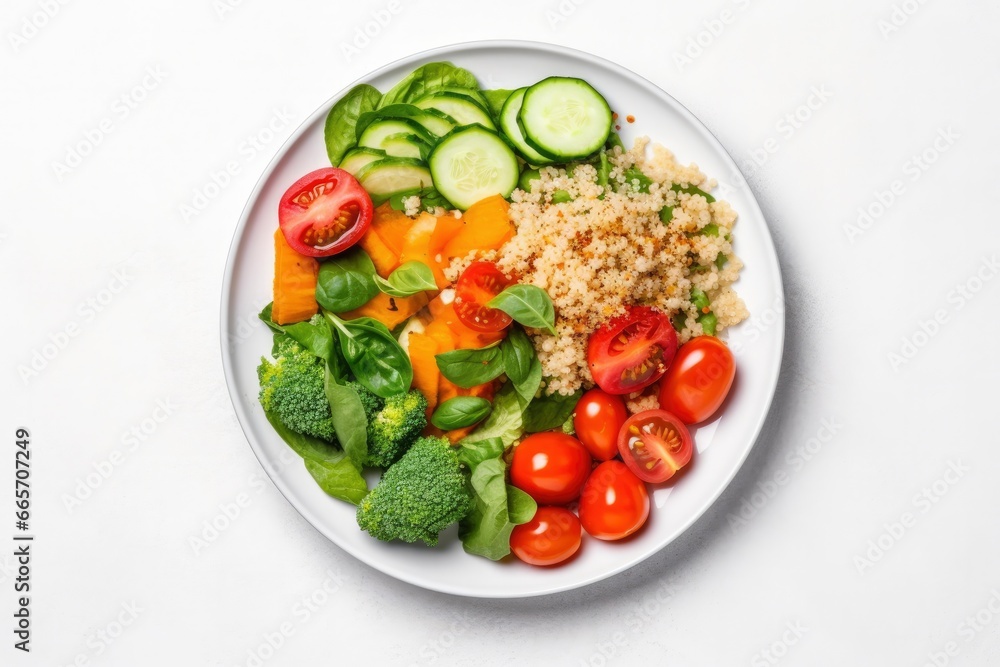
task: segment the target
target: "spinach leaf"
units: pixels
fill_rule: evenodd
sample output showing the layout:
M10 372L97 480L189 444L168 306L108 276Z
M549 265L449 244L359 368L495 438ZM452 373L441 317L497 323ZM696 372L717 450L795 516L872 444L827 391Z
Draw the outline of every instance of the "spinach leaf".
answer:
M483 348L473 349L459 349L435 355L438 367L444 377L460 387L469 388L491 381L503 374L504 370L501 350L498 345L494 344Z
M511 523L518 525L529 522L534 516L537 510L537 504L527 493L509 484L507 488L508 496L508 510Z
M490 112L494 120L498 120L503 106L509 97L512 91L507 89L496 89L494 90L485 90L481 92L488 102Z
M323 309L336 313L346 312L361 307L377 295L379 290L373 278L377 275L371 259L362 248L358 247L346 252L335 256L320 265L315 296L317 301Z
M488 459L497 458L501 456L506 448L505 444L501 438L490 438L474 442L468 442L464 441L460 443L457 453L459 461L464 465L471 469L479 463Z
M557 334L554 325L554 306L550 297L544 290L536 286L528 284L517 284L506 288L499 294L488 302L486 306L499 309L511 316L515 321L527 327L542 329L553 335Z
M611 131L607 140L606 145L609 150L613 149L616 147L620 148L623 153L627 151L618 133L614 131Z
M331 496L357 505L365 496L368 492L367 484L365 479L347 456L343 455L341 459L335 462L321 462L310 460L305 461L306 469L324 492Z
M357 469L361 470L367 455L367 421L361 399L355 389L339 381L327 366L324 378L324 390L330 405L334 431L341 446Z
M414 102L434 89L445 87L460 87L478 89L478 83L474 75L467 70L459 68L448 62L432 62L418 68L399 83L382 97L379 109L393 104Z
M478 555L497 561L510 553L510 535L515 525L531 520L537 508L535 502L526 494L506 484L506 466L500 456L482 461L472 468L470 478L470 488L473 498L473 510L459 523L459 536L467 553Z
M304 459L320 462L336 462L346 455L333 443L328 442L322 439L296 432L285 426L274 412L264 410L265 416L274 429L290 448Z
M259 315L260 319L265 322L272 331L289 336L314 355L325 360L329 360L332 354L333 342L332 333L327 323L315 324L308 321L285 325L278 325L271 320L272 312L272 304L268 304Z
M521 327L513 326L500 346L504 370L519 395L526 401L532 400L540 385L542 378L542 367L530 339Z
M430 420L434 426L445 431L468 427L481 421L487 417L491 411L492 407L489 401L481 397L465 396L458 396L447 400L437 407Z
M463 447L472 446L465 443L481 444L487 441L497 440L504 446L511 446L523 433L523 413L528 402L521 398L515 389L512 382L507 382L494 397L492 411L486 421L461 442Z
M342 320L332 313L324 310L324 315L337 332L341 350L345 360L358 382L380 397L386 398L406 392L410 387L413 377L412 365L404 350L384 327L377 327L357 320L349 321Z
M334 105L327 117L324 129L324 135L328 156L332 165L338 166L348 150L356 145L355 127L359 117L363 113L374 110L379 103L382 97L380 92L372 86L365 84L361 84L350 91Z
M378 289L390 296L397 297L408 297L427 290L437 290L437 285L432 271L425 263L416 260L412 260L403 263L390 274L387 280L375 274L374 281Z
M524 411L523 420L524 431L530 433L545 431L561 427L570 416L582 395L582 389L572 394L566 395L556 393L549 395L544 395L531 402Z

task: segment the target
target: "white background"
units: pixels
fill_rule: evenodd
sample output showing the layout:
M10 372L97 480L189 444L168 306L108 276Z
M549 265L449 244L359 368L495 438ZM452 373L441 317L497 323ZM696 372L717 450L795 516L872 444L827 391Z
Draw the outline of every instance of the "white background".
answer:
M43 665L252 665L270 635L265 664L481 664L870 665L993 664L1000 658L1000 550L996 389L1000 234L990 197L997 191L1000 6L984 1L851 0L833 5L784 0L689 3L506 2L486 9L459 2L263 2L53 3L6 1L2 15L0 274L5 298L4 369L0 400L0 537L13 532L13 430L26 425L33 435L33 639L30 657L12 649L14 561L4 545L0 559L0 663ZM490 38L521 38L567 45L616 61L663 87L705 122L740 164L768 219L779 252L788 303L785 357L775 402L758 444L730 488L695 526L660 554L622 575L584 589L540 599L495 601L456 598L404 585L350 558L309 526L266 480L238 425L225 389L218 342L220 281L233 229L255 181L287 135L330 96L370 70L427 47ZM244 506L224 531L197 547L206 525L241 498ZM66 172L67 152L99 136L97 146ZM206 186L231 161L239 171L219 190ZM357 34L376 13L384 22L365 43ZM196 216L181 212L206 190L212 197ZM859 207L873 211L864 229L857 224Z

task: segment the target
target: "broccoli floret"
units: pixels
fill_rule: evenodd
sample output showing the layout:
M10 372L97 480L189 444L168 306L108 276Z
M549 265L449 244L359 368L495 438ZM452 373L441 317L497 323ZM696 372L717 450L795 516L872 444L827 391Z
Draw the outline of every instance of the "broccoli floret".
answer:
M385 400L378 396L356 381L347 382L347 385L354 389L360 398L365 415L369 421L373 420L379 411L381 411L385 404Z
M324 363L288 336L279 338L274 349L275 362L262 358L258 371L260 386L259 400L266 411L274 413L281 422L291 430L333 442L335 438L330 406L324 390Z
M356 517L360 527L379 540L386 541L397 539L407 542L423 541L430 546L437 545L439 531L463 518L470 511L472 502L456 451L444 437L424 437L417 440L403 456L383 474L381 481L359 504Z
M406 393L390 397L384 401L384 406L368 422L368 465L387 468L400 459L407 449L418 437L427 424L426 411L428 405L425 397L418 390L412 390Z

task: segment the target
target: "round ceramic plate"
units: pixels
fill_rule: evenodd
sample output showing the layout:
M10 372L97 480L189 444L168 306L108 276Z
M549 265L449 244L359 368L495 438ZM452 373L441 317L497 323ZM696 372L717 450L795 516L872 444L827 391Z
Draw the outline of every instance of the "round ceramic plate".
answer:
M541 595L579 587L619 573L662 549L701 516L731 481L751 449L765 419L776 386L782 354L784 324L781 279L775 251L763 215L733 160L714 136L678 102L651 83L624 68L588 54L550 45L521 42L478 42L433 50L393 63L360 80L386 91L420 64L444 59L474 72L484 88L519 88L551 75L581 77L596 87L622 116L634 115L635 123L622 123L621 133L626 145L642 134L670 148L682 163L696 162L706 174L720 181L715 195L729 201L740 216L735 229L735 247L746 266L736 287L751 312L751 319L728 331L728 339L737 356L737 381L721 417L696 431L697 454L691 468L676 485L652 490L653 509L646 526L635 537L620 544L587 539L575 560L554 569L532 567L519 562L496 562L465 554L453 528L444 533L439 547L378 542L357 528L353 506L325 495L266 420L258 403L257 367L261 356L270 351L271 335L255 316L270 299L273 257L272 235L276 227L278 202L285 189L307 171L329 166L323 136L324 121L330 108L346 91L336 94L298 129L268 166L252 194L237 227L225 271L222 299L221 329L224 370L235 410L254 453L284 496L315 527L344 550L378 570L418 586L453 594L483 597L513 597Z

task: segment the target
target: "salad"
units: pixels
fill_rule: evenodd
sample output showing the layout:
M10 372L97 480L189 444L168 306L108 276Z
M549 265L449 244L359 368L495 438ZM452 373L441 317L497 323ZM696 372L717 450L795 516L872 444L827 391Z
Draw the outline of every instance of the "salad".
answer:
M279 203L272 302L259 315L274 333L272 348L258 368L261 407L276 432L300 456L317 485L330 496L356 505L357 525L376 539L436 545L443 530L455 524L466 552L496 560L512 555L531 565L550 566L569 561L587 539L617 541L642 529L650 513L649 487L679 481L695 454L690 428L719 415L737 373L733 356L718 334L749 315L732 287L743 265L731 247L735 211L708 193L715 184L694 166L679 165L669 151L642 138L628 149L617 135L622 119L593 85L576 78L552 76L519 90L481 90L473 73L445 62L423 65L385 94L366 84L351 89L329 112L324 131L329 163L291 183Z

